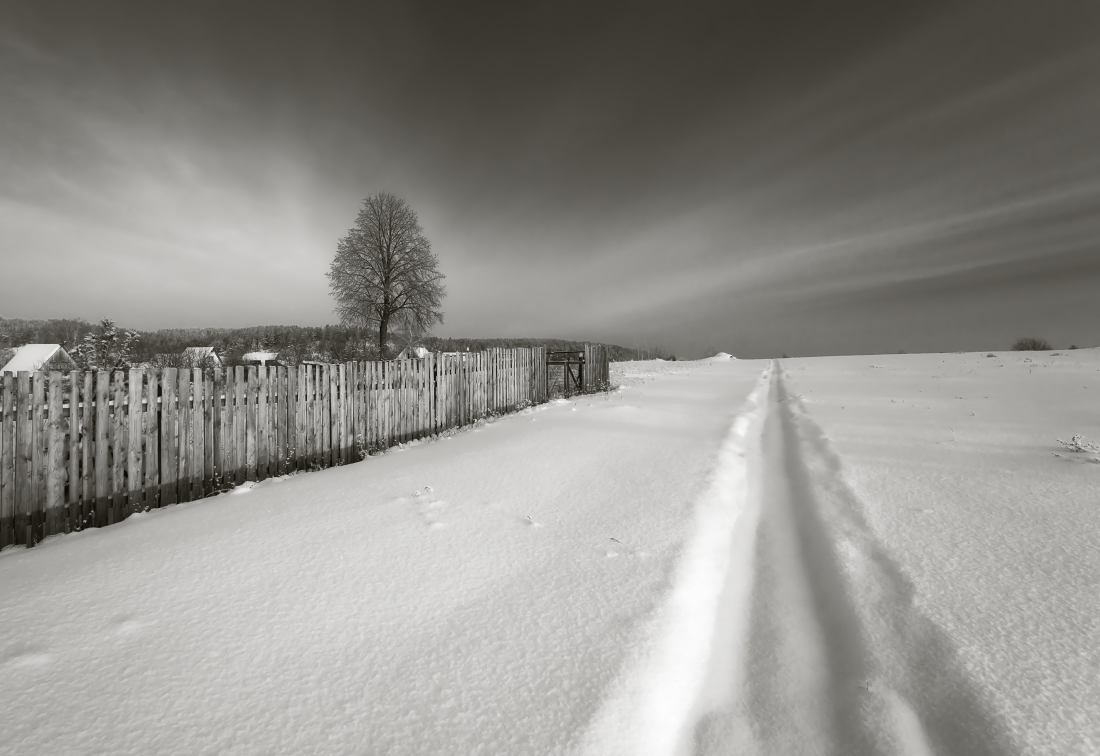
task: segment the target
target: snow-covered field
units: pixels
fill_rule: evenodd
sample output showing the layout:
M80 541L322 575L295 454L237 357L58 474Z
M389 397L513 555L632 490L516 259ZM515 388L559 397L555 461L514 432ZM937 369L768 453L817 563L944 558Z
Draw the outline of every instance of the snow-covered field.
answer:
M1075 433L1100 441L1100 352L913 355L753 361L639 362L612 365L617 391L538 407L438 441L416 444L346 467L272 480L226 495L134 517L123 523L0 553L0 753L23 754L935 754L1096 754L1100 741L1100 464L1057 443Z

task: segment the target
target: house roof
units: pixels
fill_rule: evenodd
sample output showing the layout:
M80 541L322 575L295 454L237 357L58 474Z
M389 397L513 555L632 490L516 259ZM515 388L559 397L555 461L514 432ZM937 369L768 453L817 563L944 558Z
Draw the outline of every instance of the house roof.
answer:
M41 369L48 361L59 353L69 359L68 353L58 344L28 344L16 348L13 357L0 369L0 373L7 372L35 371Z
M246 361L271 361L278 358L278 352L268 352L258 351L256 352L250 352L243 355L242 359Z

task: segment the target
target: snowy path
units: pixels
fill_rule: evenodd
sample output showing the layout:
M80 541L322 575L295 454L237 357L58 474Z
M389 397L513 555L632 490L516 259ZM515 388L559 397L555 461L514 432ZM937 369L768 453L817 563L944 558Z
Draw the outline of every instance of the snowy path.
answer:
M788 395L782 375L773 370L755 407L744 413L727 443L735 453L720 459L715 481L726 488L725 517L699 501L700 525L684 562L706 561L679 571L666 607L672 621L658 613L651 627L651 653L618 684L585 744L585 753L654 754L819 754L925 756L1003 756L1014 753L960 668L948 640L915 608L912 588L878 544L863 519L860 504L841 479L839 461L802 406ZM676 617L693 620L694 637L680 637ZM689 677L693 688L668 687ZM670 638L679 653L667 650ZM665 660L674 656L675 670Z
M912 588L874 538L862 515L861 506L840 477L840 464L819 429L788 394L783 377L778 374L770 395L768 416L763 430L762 505L756 547L751 615L741 699L729 712L705 719L696 732L697 754L727 753L735 743L741 753L864 754L1004 756L1013 753L960 668L948 641L914 606Z
M52 539L32 550L12 549L0 554L0 754L545 754L566 752L581 733L619 670L633 654L632 635L662 600L723 438L764 364L678 365L652 380L641 366L627 390L537 408L443 440L413 446L354 465L267 482L239 492L141 515L115 526Z

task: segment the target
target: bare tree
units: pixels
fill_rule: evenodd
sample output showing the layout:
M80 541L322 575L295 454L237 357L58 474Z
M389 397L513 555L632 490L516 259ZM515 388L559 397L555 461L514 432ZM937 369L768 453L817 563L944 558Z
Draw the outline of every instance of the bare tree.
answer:
M377 328L379 353L385 358L388 332L391 326L402 326L410 331L427 332L434 323L444 321L440 308L446 290L442 284L444 275L437 270L438 262L420 225L416 214L405 201L387 192L380 192L364 199L354 226L338 244L337 252L327 275L330 281L330 291L336 302L335 310L344 325L355 325Z

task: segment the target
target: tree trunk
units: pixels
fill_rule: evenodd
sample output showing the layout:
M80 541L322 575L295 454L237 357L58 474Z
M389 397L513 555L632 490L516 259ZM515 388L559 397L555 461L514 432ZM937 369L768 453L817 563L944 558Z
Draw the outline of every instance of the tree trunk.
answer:
M387 340L389 315L384 315L380 318L379 331L379 351L380 357L384 360L388 358L386 351L386 346Z

